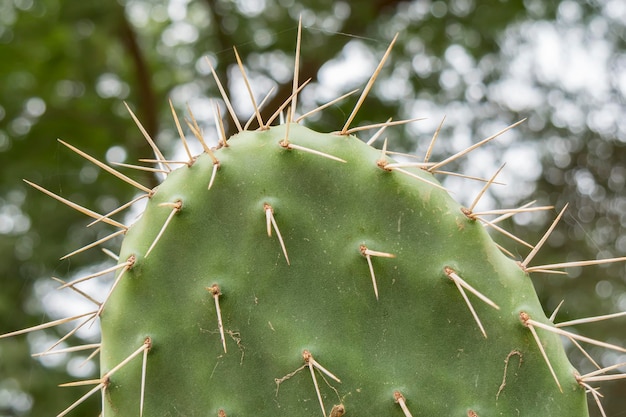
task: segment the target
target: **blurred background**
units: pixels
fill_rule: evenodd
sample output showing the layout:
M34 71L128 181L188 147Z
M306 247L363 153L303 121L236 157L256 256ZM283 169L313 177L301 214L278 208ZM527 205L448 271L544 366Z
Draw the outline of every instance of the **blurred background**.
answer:
M536 243L563 206L569 201L568 212L532 264L626 256L626 3L622 0L454 0L450 1L206 0L119 0L115 1L3 0L0 9L0 334L93 309L85 300L54 289L58 284L49 278L69 279L116 264L97 247L62 261L59 257L115 231L108 225L85 227L91 220L24 184L23 177L97 212L106 213L135 197L137 190L87 162L56 141L60 138L107 162L134 163L153 154L123 105L126 101L170 160L182 155L167 99L171 99L181 117L189 107L208 138L216 144L214 103L221 102L207 62L211 62L230 94L239 117L247 121L253 111L231 48L238 47L258 101L271 91L264 113L269 114L290 95L298 17L303 24L300 80L313 79L299 97L300 114L351 90L363 87L396 32L399 39L372 92L351 126L418 117L426 119L386 130L390 149L423 156L438 125L446 117L431 161L438 161L525 117L523 125L445 168L489 178L503 162L507 164L498 179L509 186L492 186L479 208L514 207L537 199L536 205L555 205L552 211L514 216L506 228L528 242ZM0 341L0 417L55 415L87 391L83 388L56 388L56 384L97 375L97 359L85 361L90 352L31 359L30 354L42 350L74 328L75 324ZM532 274L547 315L564 299L556 321L626 311L626 267L622 264L567 269L568 276ZM308 119L307 125L323 131L340 130L358 98L356 94ZM626 318L576 327L585 335L626 346ZM626 382L599 383L607 416L626 416ZM483 184L442 175L441 180L463 204L469 205ZM626 361L626 355L591 347L587 349L602 367ZM96 325L81 328L62 345L98 341ZM100 399L94 396L70 415L98 416ZM101 299L112 277L106 276L82 287ZM529 250L498 234L493 237L521 260ZM151 188L159 182L155 174L121 170ZM584 372L594 369L580 352L570 346L572 363ZM114 217L128 224L136 217L138 207ZM101 246L115 251L120 242L114 238ZM233 123L225 116L226 129L233 133ZM600 415L593 403L590 414Z

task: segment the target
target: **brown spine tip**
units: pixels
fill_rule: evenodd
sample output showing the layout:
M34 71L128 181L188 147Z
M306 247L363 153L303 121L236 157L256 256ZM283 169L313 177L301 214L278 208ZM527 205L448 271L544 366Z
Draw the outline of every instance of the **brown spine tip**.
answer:
M222 318L220 305L219 302L219 298L222 294L220 288L217 284L214 284L210 287L206 287L206 291L207 289L214 299L217 317L219 331L222 344L225 354L227 351L225 336L225 332Z
M405 399L401 392L397 391L395 391L394 394L394 398L396 403L399 403L401 401L405 401Z
M471 209L464 207L462 207L461 210L462 213L467 217L472 220L476 220L476 218L473 213Z
M206 290L210 292L212 296L220 296L221 294L220 288L217 284L213 284L211 287L207 287Z
M344 415L345 413L345 407L341 404L337 405L334 405L331 411L330 416L331 417L340 417Z
M392 169L387 167L387 166L389 163L389 162L383 159L380 159L376 161L376 165L380 168L386 171L392 171Z
M403 414L404 412L405 417L412 417L412 415L408 408L406 404L406 400L402 393L400 391L396 391L394 392L394 396L395 402L401 407Z
M521 311L519 314L520 319L524 325L524 326L529 327L528 320L530 320L530 316L525 312Z

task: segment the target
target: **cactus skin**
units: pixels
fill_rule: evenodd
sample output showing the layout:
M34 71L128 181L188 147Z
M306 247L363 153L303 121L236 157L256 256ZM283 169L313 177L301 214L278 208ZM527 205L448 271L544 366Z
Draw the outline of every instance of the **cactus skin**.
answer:
M147 355L143 411L144 416L301 416L342 415L333 405L342 404L348 416L403 415L401 404L415 416L587 416L586 395L566 357L559 336L537 330L563 391L557 386L528 328L520 320L520 312L548 324L527 273L498 249L481 224L470 218L428 172L407 169L425 181L383 167L381 153L352 136L316 133L300 125L289 124L289 142L341 158L345 163L298 149L287 149L279 144L286 136L286 125L238 133L214 154L221 163L211 190L207 189L214 161L204 153L191 165L172 171L151 197L141 218L127 231L120 254L120 263L134 257L133 266L124 270L101 315L102 335L101 369L104 375L150 339ZM138 356L108 379L103 402L106 417L138 415L141 400L142 360ZM496 309L467 292L486 333L484 337L446 268L450 268L500 308ZM337 382L313 365L324 409L320 405L312 375L302 356L305 351L342 382ZM362 253L362 245L395 257L370 256L380 298L375 296L367 258ZM266 204L270 205L289 258L287 262L274 228L268 238ZM221 340L215 296L219 303L227 353Z

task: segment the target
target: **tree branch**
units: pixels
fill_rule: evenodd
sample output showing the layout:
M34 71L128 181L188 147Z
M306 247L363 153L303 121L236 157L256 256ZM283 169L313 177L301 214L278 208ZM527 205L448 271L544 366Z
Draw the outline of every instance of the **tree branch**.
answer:
M159 131L159 115L156 95L151 81L152 79L148 63L139 44L136 32L127 19L123 6L120 6L118 35L133 64L135 72L136 85L138 90L138 108L136 112L137 116L148 133L150 137L155 138ZM135 148L136 151L149 155L153 152L145 141L141 141ZM157 183L156 178L150 176L155 183L150 185L154 187Z

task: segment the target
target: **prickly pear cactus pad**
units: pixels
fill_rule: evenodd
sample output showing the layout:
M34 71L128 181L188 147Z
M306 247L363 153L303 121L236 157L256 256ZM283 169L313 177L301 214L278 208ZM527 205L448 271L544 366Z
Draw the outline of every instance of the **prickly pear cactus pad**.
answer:
M479 415L557 415L585 415L585 394L563 352L557 335L540 334L563 392L557 386L520 314L547 323L527 275L496 248L480 223L468 218L431 175L415 170L408 175L384 168L394 162L353 136L320 134L295 124L289 126L289 142L311 151L281 145L287 134L286 124L263 131L239 133L213 155L221 162L211 190L207 190L214 163L208 154L200 156L192 166L173 171L152 197L140 221L128 230L119 258L129 264L102 313L102 371L114 368L149 338L144 405L146 415L216 415L221 408L229 415L278 415L319 416L341 403L352 416L402 415L395 396L399 392L415 415L466 415L470 409ZM141 359L112 375L107 388L104 415L116 415L115 410L139 410ZM506 357L511 361L510 372L503 371ZM163 381L165 391L155 388Z
M85 394L58 415L67 415L90 395L101 394L104 417L149 416L307 417L430 416L486 417L495 416L588 416L587 396L600 407L595 381L624 377L613 366L582 375L569 363L562 340L581 347L590 343L624 353L624 348L580 336L570 325L618 316L622 313L558 324L544 313L528 274L559 270L573 264L530 265L563 212L544 236L539 236L524 259L515 259L491 239L489 231L504 232L496 223L519 212L547 208L533 207L478 213L457 203L434 176L443 165L472 151L474 146L439 163L391 158L384 140L367 144L355 136L349 126L388 55L388 50L342 130L325 134L308 129L293 115L300 86L296 64L293 95L275 115L286 109L286 120L277 125L255 113L261 128L253 131L242 128L232 138L221 137L217 148L209 148L192 116L189 126L206 151L176 169L154 146L157 162L167 175L156 189L147 188L74 147L66 146L144 192L147 205L139 220L129 226L76 205L34 184L37 188L92 217L111 224L124 239L116 266L62 285L78 291L82 282L113 272L115 279L108 293L95 298L93 312L8 334L12 336L76 319L79 327L98 319L102 330L101 344L88 347L100 351L101 377L85 382ZM579 266L625 260L618 258L574 263ZM233 107L223 94L231 116ZM484 181L486 190L496 177ZM475 146L497 138L500 132ZM372 126L383 129L395 123ZM179 120L177 126L186 145Z

